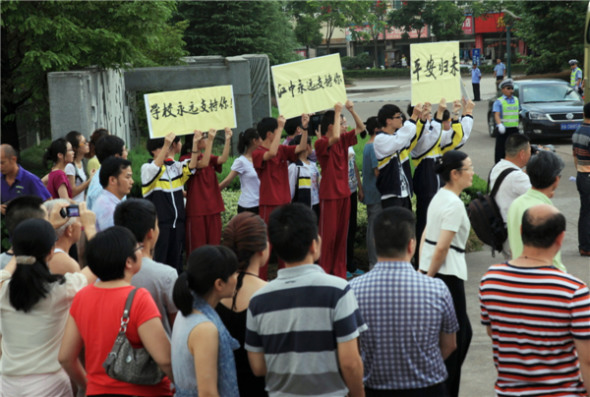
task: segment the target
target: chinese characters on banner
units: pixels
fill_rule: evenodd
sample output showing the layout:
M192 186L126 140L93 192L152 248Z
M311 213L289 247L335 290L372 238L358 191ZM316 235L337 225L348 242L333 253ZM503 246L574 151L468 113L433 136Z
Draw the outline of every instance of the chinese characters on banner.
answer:
M192 134L196 129L206 131L211 128L222 131L225 127L236 128L236 120L233 95L233 90L231 85L185 90L170 91L148 94L144 95L150 138L157 138L166 136L170 132L174 132L177 136Z
M411 102L413 105L426 102L437 103L444 97L449 102L461 99L461 82L460 71L459 42L443 42L419 44L413 44L410 46L411 56L411 79L412 89Z
M304 113L310 113L325 110L333 107L336 102L346 103L346 93L339 53L312 59L273 66L272 71L274 85L279 111L286 119L298 116Z

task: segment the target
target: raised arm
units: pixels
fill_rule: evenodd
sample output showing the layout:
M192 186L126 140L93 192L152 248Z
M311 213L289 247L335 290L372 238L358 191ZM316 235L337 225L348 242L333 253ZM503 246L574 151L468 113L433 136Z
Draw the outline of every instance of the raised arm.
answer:
M199 130L195 130L194 132L192 144L191 155L190 161L188 167L192 170L198 167L198 157L199 153L198 146L199 142L202 138L202 132Z
M210 158L213 144L217 131L213 128L208 131L208 135L206 143L205 151L203 155L199 161L197 163L197 168L204 168L208 166L210 161Z
M337 102L334 107L335 114L334 115L334 121L332 130L332 134L328 142L328 146L330 146L339 141L340 137L341 118L342 108L343 107L341 103Z
M299 153L303 151L307 148L307 144L308 134L307 128L303 128L303 133L302 133L300 142L297 146L295 150L295 153ZM309 123L309 115L303 113L302 118L302 125L308 125Z
M173 132L171 132L166 135L164 139L164 143L160 151L156 157L155 157L153 162L156 166L161 167L168 156L170 147L176 136Z
M453 122L455 122L459 120L459 117L461 109L461 101L459 100L455 100L453 103L452 118Z
M441 98L437 109L436 118L439 122L441 122L443 117L443 114L447 107L446 100L445 98Z
M357 135L363 132L366 128L363 121L362 120L359 115L355 112L354 108L354 104L351 100L347 100L345 104L346 109L351 113L355 122L355 132Z
M222 154L218 159L218 164L224 164L227 160L228 159L231 146L232 131L230 127L225 127L225 142Z
M264 153L263 157L263 161L267 161L273 158L277 155L280 143L281 135L286 121L284 116L280 115L278 119L277 118L278 125L274 132L273 140L270 147L268 151Z

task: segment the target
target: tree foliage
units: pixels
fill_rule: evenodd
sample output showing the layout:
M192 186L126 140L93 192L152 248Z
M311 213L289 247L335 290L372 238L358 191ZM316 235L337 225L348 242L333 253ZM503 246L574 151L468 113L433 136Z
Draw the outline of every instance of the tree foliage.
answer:
M569 59L576 58L581 59L583 55L583 28L585 21L587 3L576 1L564 1L560 2L515 2L515 9L516 19L514 25L514 33L525 42L533 54L525 58L528 62L527 74L535 73L557 72L566 67Z
M389 19L391 25L404 29L404 37L408 38L408 31L416 30L420 39L420 31L426 24L430 27L432 35L439 41L452 39L463 34L461 27L464 19L464 10L460 8L455 2L445 1L420 0L404 2L401 8L391 11Z
M178 17L189 22L185 35L188 50L192 56L218 55L232 56L250 53L266 53L269 57L271 64L277 64L296 60L297 56L294 52L297 45L292 26L286 14L282 12L281 5L278 1L204 1L202 2L180 2L178 8L179 12Z
M184 54L182 36L185 23L171 24L171 19L176 6L172 1L145 2L139 1L117 2L113 1L97 2L52 1L34 2L2 1L0 7L2 18L1 24L2 112L2 140L17 145L15 113L24 106L31 108L40 125L46 129L40 132L46 135L49 129L48 113L47 72L62 71L94 66L101 68L116 67L133 67L176 64Z
M373 53L373 67L378 67L378 53L377 49L380 35L385 36L385 33L389 26L387 15L387 6L386 1L378 0L371 2L367 2L368 9L363 22L363 29L359 31L352 31L353 38L357 39L359 38L372 41L374 50Z

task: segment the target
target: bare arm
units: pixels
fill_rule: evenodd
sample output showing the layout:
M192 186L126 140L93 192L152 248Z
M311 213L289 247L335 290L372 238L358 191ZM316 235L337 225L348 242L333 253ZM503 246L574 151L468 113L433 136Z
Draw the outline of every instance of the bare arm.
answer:
M440 335L439 344L443 360L446 360L450 355L457 347L456 338L456 333L447 333L441 332Z
M338 359L341 372L344 380L349 390L349 397L364 397L363 374L363 366L361 357L359 351L358 342L358 338L356 338L346 342L338 343L337 348Z
M427 274L428 276L432 277L437 274L440 268L444 262L448 253L452 241L456 233L451 231L445 230L441 230L435 248Z
M295 150L296 154L300 153L306 149L307 148L307 144L308 134L307 128L304 128L302 133L300 142L297 146ZM302 125L308 124L309 122L309 117L307 114L303 114L305 115L302 115Z
M574 337L574 342L580 365L580 369L583 381L586 388L590 385L590 340L586 339L575 339Z
M442 120L443 114L447 107L446 100L445 98L441 98L441 99L438 106L436 115L436 119L440 121Z
M236 171L232 170L231 170L224 180L219 184L220 191L221 190L222 190L229 186L233 180L238 174Z
M461 108L461 101L457 100L456 99L453 103L452 118L453 121L458 121Z
M80 353L83 346L83 341L73 317L69 315L67 320L61 345L58 356L58 359L61 365L72 380L80 389L85 390L87 382L86 377L86 373L79 359Z
M359 115L355 112L354 108L354 104L351 100L347 100L345 104L346 109L351 113L355 122L355 132L357 135L365 131L366 127L363 122Z
M87 178L88 179L79 185L76 185L75 180L75 175L67 175L70 185L72 192L72 196L74 197L86 190L86 189L89 185L93 176L94 176L95 172L96 171L92 170L90 176ZM74 167L76 167L75 165L74 163Z
M218 373L217 369L218 363L219 333L214 324L210 322L204 322L193 328L189 335L188 342L188 348L194 358L194 363L196 375L197 387L200 396L211 396L220 397L217 386L218 380Z
M61 185L60 185L58 189L58 194L59 198L65 199L69 200L70 198L65 183Z
M203 155L199 161L197 163L197 168L204 168L208 166L209 165L212 148L213 144L217 131L213 129L208 130L208 135L206 143L206 147Z
M194 132L192 144L191 154L191 158L188 165L189 169L193 170L193 169L197 168L198 162L198 154L199 156L198 145L199 142L202 138L202 132L199 130L195 130Z
M229 127L225 127L225 142L222 154L218 159L218 164L224 164L227 160L228 159L231 146L232 131Z
M260 352L254 352L248 351L247 354L251 369L255 376L265 376L267 372L266 364L264 358L264 353Z
M335 104L334 109L335 112L334 117L334 121L332 131L332 135L329 139L328 143L328 147L339 141L340 137L341 122L342 104L339 102Z
M280 139L286 120L281 114L277 120L278 126L274 132L273 140L270 147L268 151L264 153L263 157L263 161L267 161L273 158L277 155L280 143Z
M138 334L143 345L154 360L162 370L170 379L173 383L173 377L171 363L171 357L170 342L163 327L162 320L156 316L140 325L138 328Z
M160 151L156 157L155 157L153 162L155 166L161 167L164 163L165 159L167 158L169 153L170 147L176 136L173 132L171 132L166 135L164 139L164 143Z

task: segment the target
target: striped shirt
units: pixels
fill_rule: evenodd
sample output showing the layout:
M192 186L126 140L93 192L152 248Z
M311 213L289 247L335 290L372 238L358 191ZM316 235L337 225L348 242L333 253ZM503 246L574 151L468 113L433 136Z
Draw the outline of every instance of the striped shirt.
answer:
M367 327L361 317L356 300L347 282L340 278L325 274L322 268L316 265L302 265L279 270L277 278L255 293L248 308L245 346L246 350L254 352L263 352L267 369L266 386L270 396L344 396L349 392L339 370L337 351L337 345L357 338Z
M481 321L483 325L491 327L492 333L494 362L498 372L495 389L498 396L587 396L580 375L579 364L573 339L590 339L590 297L588 287L580 280L553 267L522 268L505 263L491 266L481 280L480 289Z

